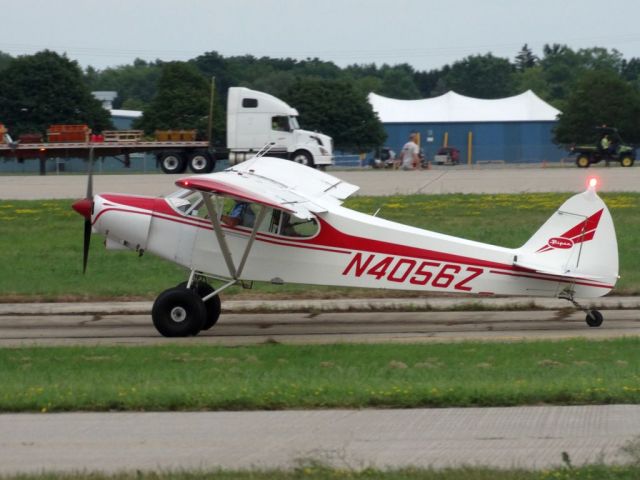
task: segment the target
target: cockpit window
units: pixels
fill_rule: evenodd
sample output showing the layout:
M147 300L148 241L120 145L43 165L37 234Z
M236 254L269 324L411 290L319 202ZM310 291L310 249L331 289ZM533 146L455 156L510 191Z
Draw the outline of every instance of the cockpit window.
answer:
M283 211L271 208L267 208L264 218L258 228L259 232L268 233L290 237L310 237L315 235L319 228L316 219L302 219ZM212 200L220 217L220 221L224 226L253 228L255 221L263 205L238 201L228 198L212 195ZM165 198L171 205L184 216L188 216L208 219L208 212L200 193L187 190L181 190Z
M208 212L204 203L202 196L199 192L194 192L190 190L181 190L167 197L167 201L177 210L183 215L201 218L208 218ZM219 203L217 207L220 212L221 199L212 195L212 200Z
M279 210L274 210L271 219L270 231L284 236L295 237L310 237L315 235L318 230L318 225L315 219L301 219L290 214Z

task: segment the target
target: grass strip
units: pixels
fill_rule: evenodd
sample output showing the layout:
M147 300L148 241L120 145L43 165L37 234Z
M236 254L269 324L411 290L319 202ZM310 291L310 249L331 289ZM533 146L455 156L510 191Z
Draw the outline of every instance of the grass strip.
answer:
M0 349L0 412L98 411L121 410L145 411L387 407L392 408L467 406L500 406L546 404L600 404L640 402L640 339L627 338L603 341L576 340L552 342L435 344L423 345L325 345L297 346L273 344L232 348L213 346L186 346L178 345L135 347L50 347Z
M185 272L179 267L149 255L138 258L134 252L114 252L105 250L100 237L94 237L91 247L90 262L87 275L81 275L82 242L82 219L70 208L71 200L43 201L0 201L0 301L53 301L119 298L151 299L170 286L185 280ZM357 197L347 200L346 206L362 212L373 213L379 208L381 217L426 229L507 247L517 247L523 244L571 194L546 194L446 195L420 195L377 197ZM637 253L637 240L640 236L640 193L612 193L602 195L613 215L618 237L621 278L616 288L618 294L640 294L640 257ZM255 284L253 295L269 295L298 296L321 298L352 296L384 296L384 291L296 285ZM225 290L225 297L248 293L240 288ZM392 291L391 295L398 296L402 292Z
M132 473L125 473L110 475L98 473L87 473L67 474L57 473L11 476L0 476L1 480L202 480L206 479L227 480L294 480L298 479L319 480L351 479L356 480L531 480L636 480L640 477L640 466L611 466L595 465L576 468L567 467L538 471L529 471L512 469L506 470L473 467L442 469L444 470L410 468L394 470L380 470L371 468L358 471L347 469L337 469L311 464L301 466L291 471L276 470L272 471L239 471L235 472L218 470L197 472L186 472L182 471L157 473L140 471Z

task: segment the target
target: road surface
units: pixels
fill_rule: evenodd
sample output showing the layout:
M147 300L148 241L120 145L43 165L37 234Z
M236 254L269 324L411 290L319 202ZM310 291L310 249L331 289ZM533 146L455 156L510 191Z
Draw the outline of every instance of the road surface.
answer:
M513 193L536 192L579 192L586 188L588 177L595 175L600 178L599 191L640 191L640 167L624 168L617 166L585 169L571 168L546 168L527 166L520 167L510 166L501 168L489 167L450 167L419 171L381 171L361 170L328 172L347 182L360 186L359 195L382 195L419 193L430 194L461 193ZM18 175L0 176L0 200L13 199L37 199L82 198L86 191L86 175L19 176ZM105 192L151 195L163 195L176 191L175 181L191 174L187 173L180 175L147 174L94 175L94 193Z

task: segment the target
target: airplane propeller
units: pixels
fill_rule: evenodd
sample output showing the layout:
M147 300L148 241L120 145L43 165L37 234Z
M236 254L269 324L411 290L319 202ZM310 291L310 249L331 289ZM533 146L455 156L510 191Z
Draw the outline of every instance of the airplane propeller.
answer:
M86 271L91 237L92 227L91 216L93 208L93 171L94 151L91 147L89 154L87 187L86 196L84 199L76 201L72 206L73 209L85 218L84 225L83 260L83 275Z

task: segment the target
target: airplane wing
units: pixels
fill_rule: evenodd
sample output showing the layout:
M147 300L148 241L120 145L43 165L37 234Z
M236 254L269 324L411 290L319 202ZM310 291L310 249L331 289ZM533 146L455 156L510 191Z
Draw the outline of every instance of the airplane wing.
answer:
M312 201L323 203L330 199L339 201L345 199L357 191L360 187L343 181L336 177L316 169L311 169L303 165L283 159L270 157L260 157L248 160L231 168L231 170L271 180L275 183L286 186L290 190Z
M268 157L258 157L216 173L189 177L177 181L176 185L184 188L228 196L235 199L264 205L293 213L296 217L304 219L312 218L313 214L327 211L331 206L341 204L342 200L360 188L320 171L286 160Z
M252 190L253 189L243 187L227 181L228 179L194 177L178 180L175 184L183 188L222 195L231 197L238 200L262 204L274 208L280 209L294 214L295 210L286 205L282 200L271 195Z

